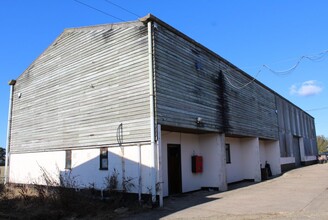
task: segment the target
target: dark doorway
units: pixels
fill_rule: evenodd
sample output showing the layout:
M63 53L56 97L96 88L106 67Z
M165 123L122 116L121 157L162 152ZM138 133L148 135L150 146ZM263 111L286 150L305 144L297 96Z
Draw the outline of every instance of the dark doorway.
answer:
M293 152L295 160L295 166L297 167L301 167L301 156L300 151L299 138L295 136L293 136Z
M167 145L168 165L168 183L169 195L171 195L178 194L182 192L182 186L181 165L181 146L177 144L169 144Z

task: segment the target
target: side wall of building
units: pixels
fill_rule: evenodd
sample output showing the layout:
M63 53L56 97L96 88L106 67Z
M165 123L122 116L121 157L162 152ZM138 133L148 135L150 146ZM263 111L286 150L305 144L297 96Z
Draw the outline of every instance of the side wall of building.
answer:
M304 163L308 161L314 161L317 154L318 154L316 140L316 135L314 122L314 118L309 115L294 105L279 96L276 95L277 114L278 118L279 138L281 157L287 158L291 157L294 158L294 162L286 159L282 160L282 164L285 164L285 170L292 168L287 164L293 164L297 167Z
M254 137L260 137L272 139L278 139L277 120L274 93L270 91L226 61L198 44L176 32L158 24L154 31L155 74L156 92L157 122L162 125L184 128L188 128L207 131L223 132L227 134ZM201 117L203 122L196 124L196 117Z
M228 121L228 128L225 134L234 135L238 135L271 139L278 139L277 119L274 93L256 82L251 78L244 75L230 67L226 66L223 70L222 77L224 88L225 106L224 110Z
M162 125L193 129L197 129L207 131L222 131L222 117L221 113L222 105L222 101L220 97L220 86L219 77L220 61L216 59L198 47L172 32L163 26L158 25L154 30L155 73L157 122ZM202 117L202 122L197 125L196 118Z
M239 181L236 179L258 179L258 172L261 163L264 168L266 160L272 167L273 175L281 174L281 164L294 157L294 166L299 166L306 161L313 160L316 153L316 146L314 122L312 117L267 87L217 55L168 25L162 24L156 24L154 30L155 77L156 95L156 115L157 123L162 125L167 130L184 132L186 128L198 132L212 132L223 133L228 137L250 138L250 140L256 139L260 149L255 149L253 153L258 154L253 156L260 161L258 166L254 166L255 171L250 172L250 177L242 177L237 170L232 168L230 174L237 176L228 176L228 181ZM232 150L252 152L251 149L235 146ZM198 116L204 120L199 123L195 122ZM243 164L244 169L250 162ZM228 164L227 167L238 166ZM254 178L253 172L257 173Z

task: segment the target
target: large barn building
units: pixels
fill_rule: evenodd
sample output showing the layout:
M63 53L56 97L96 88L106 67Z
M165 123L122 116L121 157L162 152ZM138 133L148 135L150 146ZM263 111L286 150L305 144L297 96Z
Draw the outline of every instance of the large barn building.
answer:
M227 190L227 184L243 180L261 181L261 174L266 162L270 164L272 175L278 175L287 170L316 162L317 151L314 118L292 103L218 55L154 16L149 15L136 21L67 29L15 80L10 81L11 89L8 134L6 181L16 183L42 183L41 175L44 170L58 178L59 173L71 172L77 179L80 187L86 187L91 183L100 189L105 188L103 179L117 172L120 188L125 179L133 181L132 192L152 195L154 201L168 195L195 190L205 187L221 190Z

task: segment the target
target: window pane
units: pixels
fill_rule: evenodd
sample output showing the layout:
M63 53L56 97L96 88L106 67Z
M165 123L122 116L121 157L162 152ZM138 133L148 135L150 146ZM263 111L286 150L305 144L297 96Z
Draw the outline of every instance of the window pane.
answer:
M66 154L65 167L67 169L71 169L71 152L72 154L71 150L66 150Z
M230 148L230 144L226 144L225 146L226 156L226 163L230 164L231 162Z
M101 166L102 164L101 168L104 169L108 169L108 159L106 158L102 158L101 163L102 163Z
M101 149L101 156L107 156L107 149Z
M108 148L100 148L100 157L99 155L100 161L100 170L108 170Z

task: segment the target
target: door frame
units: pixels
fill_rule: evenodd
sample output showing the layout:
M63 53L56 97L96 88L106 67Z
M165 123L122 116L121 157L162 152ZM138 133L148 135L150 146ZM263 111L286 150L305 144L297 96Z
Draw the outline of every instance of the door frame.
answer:
M182 176L181 167L182 169L181 160L181 145L179 144L167 144L167 162L168 182L168 195L172 195L182 193ZM177 161L178 167L170 167L170 151L173 150L173 149L178 151L178 156ZM172 184L176 184L176 188L172 188ZM172 177L171 177L173 174L176 177L174 181ZM171 169L175 170L175 171L172 175L172 173Z

